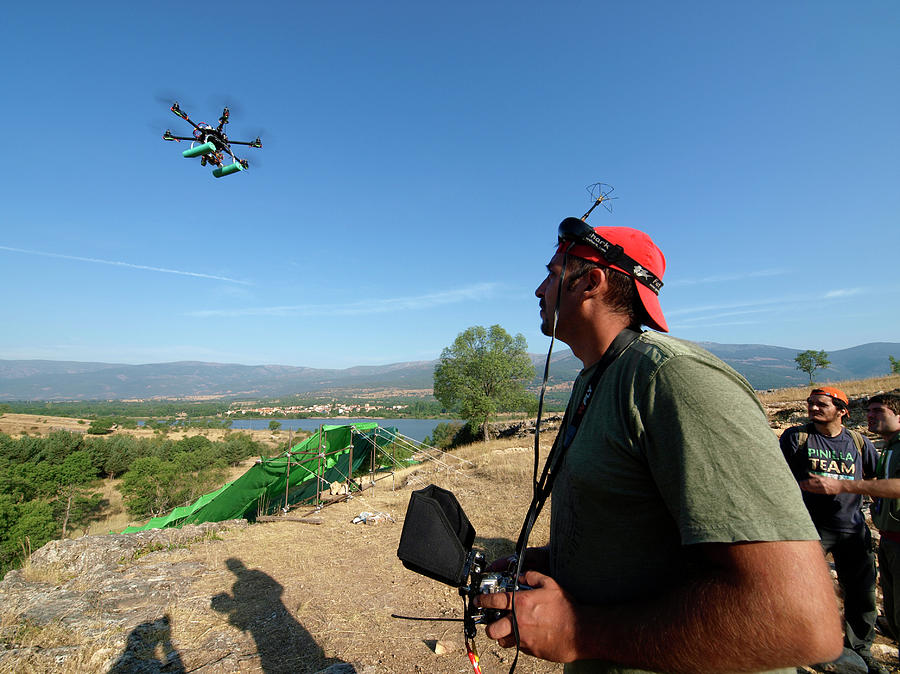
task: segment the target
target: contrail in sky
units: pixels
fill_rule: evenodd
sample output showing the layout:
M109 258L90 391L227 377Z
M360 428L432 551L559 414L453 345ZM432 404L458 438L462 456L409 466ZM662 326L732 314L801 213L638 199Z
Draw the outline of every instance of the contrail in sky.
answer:
M220 316L229 317L252 316L311 316L327 313L334 315L358 315L377 314L398 311L427 309L432 307L472 300L479 300L492 293L498 285L494 283L481 283L461 288L416 296L378 299L353 302L342 305L337 303L325 305L295 305L202 310L188 312L191 316L204 317Z
M29 254L47 257L94 263L165 273L217 280L246 285L253 285L249 282L222 276L186 271L141 265L118 261L113 261L54 253L15 248L4 246L0 246L0 250Z

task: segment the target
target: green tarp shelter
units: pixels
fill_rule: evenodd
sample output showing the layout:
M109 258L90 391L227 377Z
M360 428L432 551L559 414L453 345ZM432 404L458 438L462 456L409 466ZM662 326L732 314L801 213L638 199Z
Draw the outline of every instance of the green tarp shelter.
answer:
M383 447L391 443L396 435L396 429L384 429L373 422L340 426L324 425L309 438L293 446L290 451L278 457L260 459L240 477L215 491L200 497L193 504L177 508L165 516L153 518L142 526L127 527L122 533L129 533L157 528L178 527L191 523L212 522L238 518L255 519L257 515L271 514L286 506L317 499L320 490L335 481L347 481L372 455L374 447Z

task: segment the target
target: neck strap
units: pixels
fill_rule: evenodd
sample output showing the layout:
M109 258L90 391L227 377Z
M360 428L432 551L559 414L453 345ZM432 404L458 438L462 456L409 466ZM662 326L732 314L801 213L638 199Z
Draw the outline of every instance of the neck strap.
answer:
M519 560L523 559L528 538L535 522L551 492L557 474L565 454L575 437L599 383L609 366L640 336L641 332L627 328L620 332L610 345L596 366L580 402L573 412L571 401L566 411L559 431L544 466L540 479L533 484L533 499L521 531L516 547Z

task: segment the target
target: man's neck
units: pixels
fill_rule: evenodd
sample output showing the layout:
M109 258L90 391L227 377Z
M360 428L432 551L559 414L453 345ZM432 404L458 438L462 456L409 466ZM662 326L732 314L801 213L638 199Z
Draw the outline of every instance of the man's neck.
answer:
M891 444L893 440L897 439L898 435L900 435L900 429L881 435L883 440L884 440L885 446Z
M588 369L600 361L615 339L627 326L627 321L610 321L589 326L582 334L583 339L579 340L578 344L569 344L573 354L583 363L583 369Z
M826 424L822 424L815 422L813 422L817 432L822 435L829 437L836 437L843 431L843 424L839 421L837 422L830 422Z

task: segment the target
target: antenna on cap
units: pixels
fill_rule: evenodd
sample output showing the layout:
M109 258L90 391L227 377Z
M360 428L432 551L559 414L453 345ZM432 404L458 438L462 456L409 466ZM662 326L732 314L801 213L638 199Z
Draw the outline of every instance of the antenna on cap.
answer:
M590 209L581 217L581 221L585 221L595 208L602 203L611 214L612 208L610 201L619 198L608 196L613 192L615 188L605 183L595 183L586 187L594 202Z

